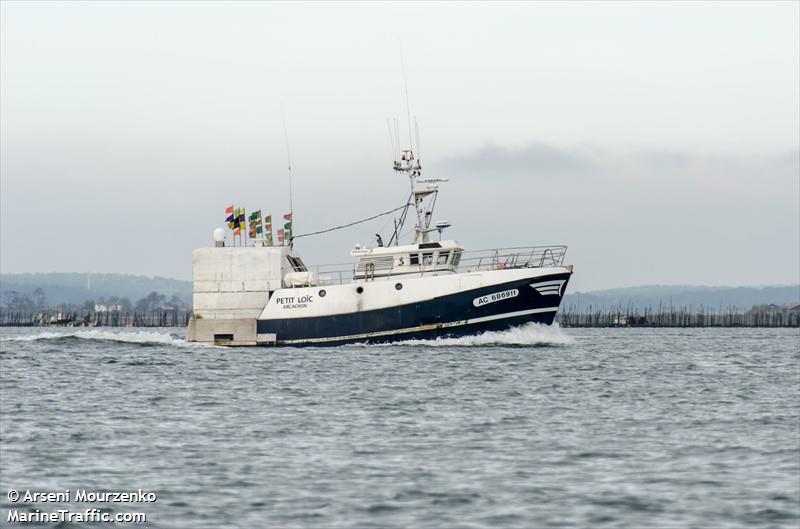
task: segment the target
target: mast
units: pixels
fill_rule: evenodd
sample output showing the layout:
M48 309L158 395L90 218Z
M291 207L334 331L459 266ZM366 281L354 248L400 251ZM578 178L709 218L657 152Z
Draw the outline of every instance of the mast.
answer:
M424 189L420 190L416 189L416 183L430 183L444 181L444 179L432 179L421 181L416 180L423 174L420 162L415 156L411 148L400 151L399 158L394 161L393 168L397 173L408 175L412 200L417 217L414 242L418 244L430 242L429 232L437 230L430 228L435 201L438 191L438 185L429 185ZM426 207L424 203L425 199L433 194L433 199Z
M417 244L430 242L429 232L439 230L430 226L438 192L437 182L448 181L444 179L432 179L416 180L422 176L421 164L418 157L420 148L419 133L419 128L415 115L414 120L414 128L416 135L416 142L417 156L415 157L412 136L411 116L407 78L401 42L401 62L403 77L408 127L409 147L400 151L400 135L397 120L395 120L394 139L392 135L392 127L389 123L389 136L395 158L393 166L395 172L408 174L411 196L417 219L414 242ZM400 226L395 228L398 238L405 218L405 213L401 218ZM424 183L428 184L424 190L416 190L415 183ZM433 195L427 206L424 205L425 198Z
M292 173L288 134L283 106L281 104L281 113L283 125L285 139L287 158L289 193L290 213L289 211L291 226L290 235L294 234L295 228L293 212ZM290 248L293 245L293 237L289 239Z

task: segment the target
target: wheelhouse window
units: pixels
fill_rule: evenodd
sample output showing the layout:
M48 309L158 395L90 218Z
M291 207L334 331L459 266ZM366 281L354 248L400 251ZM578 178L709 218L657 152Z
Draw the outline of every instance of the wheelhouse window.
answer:
M410 258L409 263L411 265L418 265L419 263L419 254L417 253L413 253L415 254L410 254Z
M423 253L422 256L422 264L425 266L433 264L433 253Z
M286 256L290 264L295 272L304 272L308 270L300 258L298 257Z
M439 252L438 255L437 260L437 264L442 265L443 265L447 264L449 257L450 253L449 251L445 251L443 252Z
M460 261L462 252L459 250L457 250L453 252L452 266L456 267L458 266Z

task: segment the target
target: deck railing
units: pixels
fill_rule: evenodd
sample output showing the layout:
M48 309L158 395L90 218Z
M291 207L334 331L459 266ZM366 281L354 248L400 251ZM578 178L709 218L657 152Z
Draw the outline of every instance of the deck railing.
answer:
M562 245L555 246L516 247L480 250L464 251L457 271L462 272L520 268L537 268L553 266L562 266L568 246Z
M320 265L308 267L310 271L314 272L320 285L332 285L349 283L353 282L353 278L355 274L357 263L337 263L333 264Z

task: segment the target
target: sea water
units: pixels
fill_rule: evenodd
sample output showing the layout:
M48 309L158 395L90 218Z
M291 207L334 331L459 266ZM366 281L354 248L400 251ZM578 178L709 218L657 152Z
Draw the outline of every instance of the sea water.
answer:
M241 527L307 528L542 527L798 527L800 521L800 335L798 329L565 329L533 325L469 338L329 348L224 348L184 343L183 329L0 329L0 525L7 526L9 513L59 510L145 513L148 527L202 528ZM9 500L11 492L70 493L48 503ZM122 501L107 501L106 492L135 494ZM77 490L86 498L106 498L99 502L76 501ZM80 522L58 526L108 526Z

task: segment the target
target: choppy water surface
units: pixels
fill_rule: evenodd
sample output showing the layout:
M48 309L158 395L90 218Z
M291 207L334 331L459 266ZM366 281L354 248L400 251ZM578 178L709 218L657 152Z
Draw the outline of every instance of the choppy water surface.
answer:
M228 349L184 344L182 330L84 330L0 329L0 507L3 526L10 507L7 490L150 490L158 495L155 504L109 507L148 514L147 527L377 527L798 527L800 520L800 338L797 330L731 329L565 329L534 327L473 338L386 346L292 349Z

